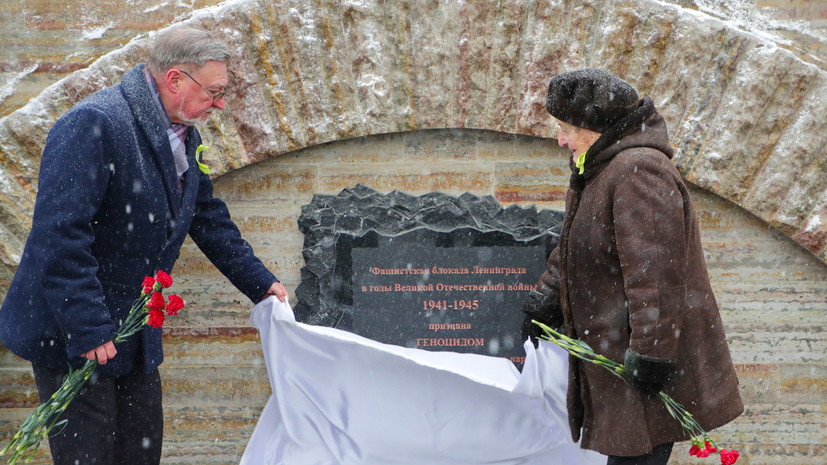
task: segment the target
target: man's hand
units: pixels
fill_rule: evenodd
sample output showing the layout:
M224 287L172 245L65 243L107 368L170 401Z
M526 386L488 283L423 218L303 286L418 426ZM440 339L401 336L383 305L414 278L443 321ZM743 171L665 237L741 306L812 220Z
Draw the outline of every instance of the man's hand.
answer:
M271 296L276 296L281 302L285 302L289 296L287 290L284 285L279 282L274 282L270 287L267 292L262 299L263 300Z
M104 344L92 350L81 355L81 357L85 358L90 361L96 361L102 365L106 365L107 361L115 357L117 351L113 342L109 341Z

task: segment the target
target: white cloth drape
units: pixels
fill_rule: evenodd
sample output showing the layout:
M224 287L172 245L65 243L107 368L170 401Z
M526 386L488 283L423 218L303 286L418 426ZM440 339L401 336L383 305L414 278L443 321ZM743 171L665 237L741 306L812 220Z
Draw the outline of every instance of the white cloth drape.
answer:
M241 460L242 465L550 465L605 465L607 457L583 450L571 442L565 408L566 353L552 344L543 344L536 350L527 342L527 359L521 374L508 359L448 352L432 352L379 343L342 330L296 323L290 306L271 297L253 308L250 322L259 330L273 394L264 409Z

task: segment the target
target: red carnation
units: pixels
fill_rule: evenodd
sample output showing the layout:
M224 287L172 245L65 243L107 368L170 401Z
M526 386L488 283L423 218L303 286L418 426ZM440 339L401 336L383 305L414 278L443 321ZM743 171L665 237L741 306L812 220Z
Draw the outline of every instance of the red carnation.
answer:
M155 282L154 278L147 276L146 276L143 281L142 285L144 294L147 294L152 291Z
M722 465L730 465L735 464L739 457L739 453L735 450L729 451L723 448L720 452L721 461Z
M149 312L149 317L147 321L147 325L154 328L162 328L165 318L164 312L156 308L152 308Z
M168 297L169 301L166 307L166 311L168 315L177 315L180 309L184 308L185 302L177 295L173 294Z
M698 455L701 450L697 444L693 444L689 451L689 455L692 456L698 456Z
M9 464L13 464L24 458L26 462L31 459L42 440L52 436L51 432L69 420L58 420L71 401L77 396L98 365L97 361L86 361L81 368L69 372L59 389L60 396L53 396L42 404L24 421L23 425L5 447L0 448L0 456L10 452ZM171 295L167 306L162 290L173 284L172 278L166 273L159 270L155 278L145 277L141 284L141 292L133 302L127 314L112 338L113 343L118 344L149 327L162 329L167 314L175 314L184 306L184 302L179 296Z
M164 308L166 304L162 293L155 291L151 296L149 302L145 305L151 309L157 309L159 310Z
M162 270L158 270L156 274L156 278L163 288L169 288L173 284L173 280L171 276Z
M708 441L705 441L705 448L710 454L713 453L717 452L717 449L711 445L712 444Z

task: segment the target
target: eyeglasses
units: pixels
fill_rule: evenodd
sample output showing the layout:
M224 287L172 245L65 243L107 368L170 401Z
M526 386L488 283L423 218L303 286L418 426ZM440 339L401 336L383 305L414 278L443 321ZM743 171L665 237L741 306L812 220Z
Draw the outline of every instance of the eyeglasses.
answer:
M178 71L187 76L191 79L209 94L212 98L214 104L216 100L220 100L225 96L226 92L226 88L220 91L216 92L211 91L205 87L192 76L188 72L179 69Z

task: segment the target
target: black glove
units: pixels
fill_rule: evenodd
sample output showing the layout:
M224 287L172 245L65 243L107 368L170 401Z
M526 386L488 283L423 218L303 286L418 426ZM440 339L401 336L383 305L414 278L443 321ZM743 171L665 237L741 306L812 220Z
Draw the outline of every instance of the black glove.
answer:
M645 356L637 353L630 348L625 352L624 363L625 372L634 387L645 396L651 398L656 396L665 386L671 379L676 367L676 363L674 360Z
M657 397L658 393L662 390L665 383L654 383L646 382L632 377L632 383L635 388L647 398L653 398Z
M522 306L522 310L526 315L522 325L522 341L529 337L536 348L538 344L537 340L545 334L542 329L531 321L536 320L556 329L562 326L562 313L560 305L558 301L546 295L532 289L527 297Z
M530 315L526 315L522 325L521 332L521 336L523 341L529 338L533 344L536 349L538 345L538 339L545 334L540 326L533 323L534 317Z

